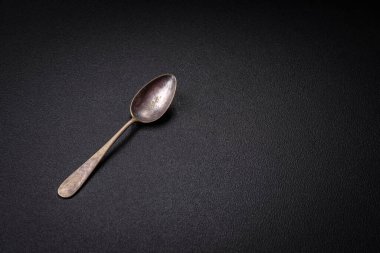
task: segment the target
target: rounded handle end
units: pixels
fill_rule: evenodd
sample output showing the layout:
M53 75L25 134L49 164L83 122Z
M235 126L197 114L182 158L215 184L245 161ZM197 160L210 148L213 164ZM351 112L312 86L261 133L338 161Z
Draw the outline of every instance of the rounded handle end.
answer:
M69 198L75 194L79 187L76 187L74 186L72 181L70 182L69 180L65 180L60 186L58 189L58 195L63 198Z
M58 195L63 198L68 198L72 196L74 194L70 192L66 189L64 188L59 187L61 188L58 189Z

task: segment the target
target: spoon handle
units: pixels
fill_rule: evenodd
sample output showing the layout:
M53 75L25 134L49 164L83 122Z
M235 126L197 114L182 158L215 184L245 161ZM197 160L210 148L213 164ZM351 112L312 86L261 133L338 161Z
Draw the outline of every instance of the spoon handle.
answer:
M58 191L58 195L64 198L68 198L74 195L78 191L94 170L109 149L127 128L137 120L133 117L101 148L90 158L76 170L59 186Z

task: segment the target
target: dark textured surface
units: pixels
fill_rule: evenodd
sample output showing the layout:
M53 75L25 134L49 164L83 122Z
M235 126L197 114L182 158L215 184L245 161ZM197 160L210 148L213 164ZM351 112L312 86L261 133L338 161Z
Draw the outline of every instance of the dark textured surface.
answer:
M81 3L52 1L28 3L13 1L1 1L0 74L1 157L0 162L0 252L101 252L110 251L133 252L239 252L379 251L379 113L379 28L376 24L376 15L368 9L310 4L277 5L267 4L148 2L133 2L102 4L90 1ZM155 76L168 72L175 74L178 80L177 94L171 112L158 124L134 127L74 198L67 200L60 199L56 192L60 183L114 134L129 118L129 102L140 87Z

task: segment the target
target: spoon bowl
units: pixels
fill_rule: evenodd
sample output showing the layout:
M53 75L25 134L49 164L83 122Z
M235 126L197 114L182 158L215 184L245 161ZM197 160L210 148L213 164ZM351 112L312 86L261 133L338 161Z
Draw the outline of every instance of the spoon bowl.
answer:
M138 92L134 97L130 106L130 112L133 118L140 122L145 123L150 123L159 119L166 112L170 105L174 97L176 89L176 84L177 82L175 76L170 74L165 74L160 76L159 76L149 82L142 88Z

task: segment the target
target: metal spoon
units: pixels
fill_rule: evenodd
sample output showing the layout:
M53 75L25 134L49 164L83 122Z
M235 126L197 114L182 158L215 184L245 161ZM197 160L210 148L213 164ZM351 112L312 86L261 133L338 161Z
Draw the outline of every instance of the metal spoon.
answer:
M109 149L127 128L135 122L150 123L159 119L168 109L173 99L176 89L176 84L177 82L175 76L170 74L164 74L153 79L137 92L133 99L130 106L130 112L132 117L111 139L90 158L67 178L60 186L58 189L59 196L66 198L73 196L81 187L93 171Z

